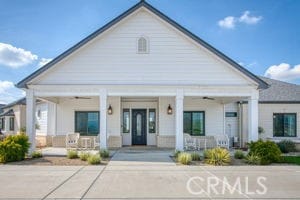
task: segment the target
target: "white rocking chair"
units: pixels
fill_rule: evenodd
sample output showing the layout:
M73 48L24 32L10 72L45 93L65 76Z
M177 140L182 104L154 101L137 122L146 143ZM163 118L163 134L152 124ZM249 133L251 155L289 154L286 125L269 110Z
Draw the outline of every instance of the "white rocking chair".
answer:
M229 139L227 135L225 134L220 134L222 135L218 135L214 136L218 147L221 147L229 149Z
M78 148L78 143L80 135L79 133L68 133L66 136L66 148Z
M100 147L100 134L99 134L95 137L94 138L94 149L96 149L96 147Z

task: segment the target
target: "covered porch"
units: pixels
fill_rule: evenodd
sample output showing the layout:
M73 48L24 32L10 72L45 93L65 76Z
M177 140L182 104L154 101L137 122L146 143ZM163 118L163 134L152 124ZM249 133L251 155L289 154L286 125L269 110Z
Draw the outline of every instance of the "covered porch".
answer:
M194 137L206 137L226 134L225 113L225 106L230 103L241 101L248 101L248 126L247 141L257 140L258 136L258 91L249 86L220 86L216 87L184 86L179 87L171 86L112 86L102 87L96 86L92 87L88 86L68 86L60 87L39 85L26 90L27 108L27 134L29 135L32 146L31 151L33 151L36 145L35 114L36 107L35 102L36 98L40 98L49 102L48 119L49 132L46 137L50 140L51 145L63 147L66 134L71 133L79 132L82 137L89 137L94 138L100 133L100 148L118 148L123 146L140 145L154 146L164 148L174 148L178 150L184 150L184 133L188 133Z

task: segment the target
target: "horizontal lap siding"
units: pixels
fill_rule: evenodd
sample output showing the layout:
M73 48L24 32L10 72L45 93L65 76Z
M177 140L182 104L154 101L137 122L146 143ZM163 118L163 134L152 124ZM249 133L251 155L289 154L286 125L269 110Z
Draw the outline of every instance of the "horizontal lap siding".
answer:
M60 98L57 107L57 135L64 135L70 132L74 132L75 124L75 111L99 111L99 98L93 97L90 99L74 99L72 97L68 98ZM120 97L108 97L108 105L111 105L113 109L113 115L107 115L107 132L109 136L120 136Z
M259 137L264 139L267 138L273 137L273 113L296 113L297 115L297 137L300 138L300 108L299 104L259 104L259 125L263 128L265 132L264 133L259 135ZM248 118L247 114L248 112L248 108L247 104L244 104L243 109L243 137L247 138L248 122ZM289 137L288 137L285 139L293 139Z
M144 83L174 83L182 82L186 83L195 82L201 84L247 84L246 80L222 62L216 59L212 55L201 49L148 13L144 12L139 12L138 14L121 23L117 27L94 40L89 44L79 50L66 60L61 62L48 73L42 77L38 84L89 84L114 83L117 81L124 83L137 83L142 81ZM136 54L136 44L137 38L143 35L148 37L150 42L150 54Z
M184 99L184 111L205 111L205 135L207 136L211 136L219 134L223 134L223 124L224 120L223 113L223 104L217 103L216 101L210 100L201 100L203 99L189 97Z

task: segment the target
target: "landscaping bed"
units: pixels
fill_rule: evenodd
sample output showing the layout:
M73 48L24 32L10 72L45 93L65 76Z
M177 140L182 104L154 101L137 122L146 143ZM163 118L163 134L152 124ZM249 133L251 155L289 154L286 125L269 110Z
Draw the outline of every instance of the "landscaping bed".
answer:
M6 163L6 164L11 165L32 165L51 166L80 166L90 165L87 161L83 161L80 159L79 158L75 159L69 159L65 156L42 156L44 157L36 158L25 158L25 159L21 161L13 162ZM98 165L105 165L109 163L110 158L103 158L100 164Z

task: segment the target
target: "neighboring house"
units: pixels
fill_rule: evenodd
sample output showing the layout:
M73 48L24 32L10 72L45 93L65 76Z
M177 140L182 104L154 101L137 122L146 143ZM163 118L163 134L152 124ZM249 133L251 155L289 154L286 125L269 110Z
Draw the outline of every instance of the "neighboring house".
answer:
M0 115L3 111L3 109L2 108L6 105L4 104L0 104Z
M2 107L3 111L0 115L0 127L3 133L6 134L15 134L20 132L21 128L25 127L26 125L26 100L27 99L24 98L17 100Z
M259 138L271 140L276 142L284 139L288 139L298 143L297 147L300 147L300 97L300 86L295 84L288 83L263 77L259 77L270 85L268 89L260 90L259 95L259 101L258 110L259 108L258 124L262 131L259 135ZM248 137L247 132L248 134L248 105L246 101L242 101L240 102L233 103L226 105L226 132L230 138L236 137L237 141L235 145L240 146L244 146Z
M17 134L26 129L26 98L22 98L18 100L8 104L2 107L3 111L0 115L0 128L4 134L8 135L11 134ZM43 146L52 144L50 139L47 144L45 136L51 137L51 132L48 128L48 124L51 124L51 122L48 122L48 114L50 114L49 109L49 103L44 101L38 100L36 102L36 121L35 125L37 137L38 145Z
M126 145L148 145L160 147L171 147L182 151L184 143L183 132L196 136L214 136L226 133L226 104L248 101L247 126L247 135L243 142L258 140L258 99L260 90L268 88L268 84L184 28L144 1L137 4L41 68L16 85L26 91L27 105L27 131L33 144L36 135L35 122L36 99L41 98L50 102L53 114L48 115L54 135L53 142L59 140L60 144L64 144L64 136L69 132L78 132L83 136L95 136L100 133L101 148L114 147L120 147Z

